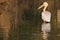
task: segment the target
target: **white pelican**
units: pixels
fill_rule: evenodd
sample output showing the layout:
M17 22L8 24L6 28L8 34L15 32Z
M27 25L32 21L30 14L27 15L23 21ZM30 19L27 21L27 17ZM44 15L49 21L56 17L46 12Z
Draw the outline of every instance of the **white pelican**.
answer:
M51 18L51 13L48 11L46 11L47 6L48 8L48 4L49 3L45 2L40 6L37 8L39 9L43 7L44 7L42 13L42 20L45 22L50 22Z

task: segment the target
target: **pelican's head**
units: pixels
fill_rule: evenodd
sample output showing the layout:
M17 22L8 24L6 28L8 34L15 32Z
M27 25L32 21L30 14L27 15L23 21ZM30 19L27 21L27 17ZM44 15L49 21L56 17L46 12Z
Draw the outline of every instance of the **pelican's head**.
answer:
M43 3L44 6L48 6L48 3L46 2Z
M47 2L43 2L43 4L37 8L39 9L43 7L44 7L43 10L43 12L45 12L47 7L48 7L48 3Z
M43 7L46 7L43 9L46 9L48 5L48 3L47 2L43 2L43 4L37 8L39 9Z

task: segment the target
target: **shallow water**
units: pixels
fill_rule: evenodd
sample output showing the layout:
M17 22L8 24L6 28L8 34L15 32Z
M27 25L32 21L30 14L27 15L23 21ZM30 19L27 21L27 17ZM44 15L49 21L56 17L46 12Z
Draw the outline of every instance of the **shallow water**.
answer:
M59 29L60 31L59 23L57 26L57 23L39 23L38 25L30 23L23 23L25 24L20 27L19 28L19 34L17 35L20 35L16 37L19 37L18 40L60 40L60 34ZM14 38L13 37L13 39L14 39Z
M2 28L0 28L1 32L0 30L0 40L60 40L60 24L58 23L39 23L38 25L30 23L31 22L25 23L21 26L19 27L14 28L16 29L12 28L8 34L9 34L7 38L5 34L4 36L4 30L3 32Z

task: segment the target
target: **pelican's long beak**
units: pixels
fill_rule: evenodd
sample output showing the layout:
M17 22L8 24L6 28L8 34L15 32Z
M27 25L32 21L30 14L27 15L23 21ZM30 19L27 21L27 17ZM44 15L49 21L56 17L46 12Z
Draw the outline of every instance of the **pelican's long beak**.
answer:
M37 8L40 9L45 6L43 5L43 3L42 5Z
M45 2L40 6L37 8L39 9L43 7L46 7L43 9L46 9L48 5L48 4L49 3Z

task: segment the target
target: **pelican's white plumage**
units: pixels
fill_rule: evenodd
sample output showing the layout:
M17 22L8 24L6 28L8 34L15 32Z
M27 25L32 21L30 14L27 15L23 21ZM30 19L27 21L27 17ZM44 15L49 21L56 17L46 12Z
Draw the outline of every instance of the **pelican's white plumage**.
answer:
M48 11L44 11L46 12L42 12L42 20L46 22L50 22L51 18L51 13Z

